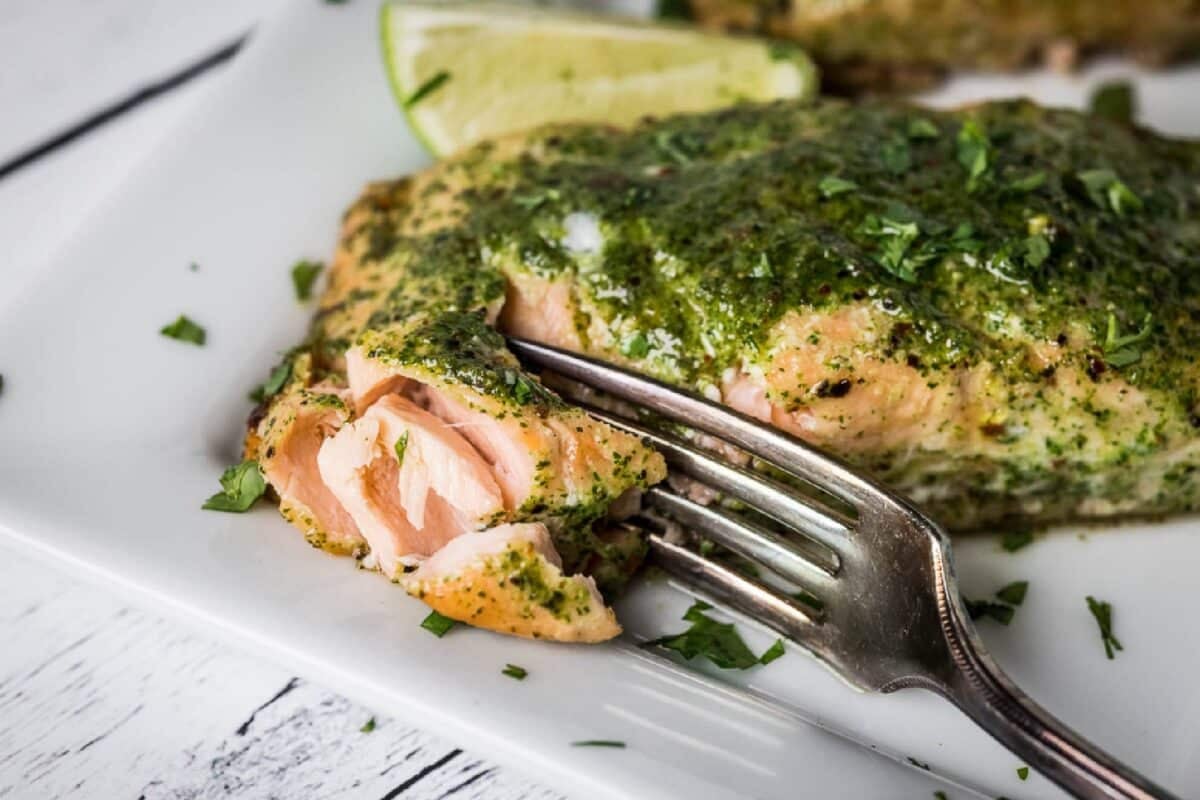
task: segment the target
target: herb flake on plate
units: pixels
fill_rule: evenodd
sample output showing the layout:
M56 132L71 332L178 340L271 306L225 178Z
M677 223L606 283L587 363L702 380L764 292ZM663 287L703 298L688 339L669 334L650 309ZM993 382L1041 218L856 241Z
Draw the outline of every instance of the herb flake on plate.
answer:
M1115 658L1115 651L1123 651L1123 646L1113 633L1112 612L1112 607L1110 603L1103 601L1099 601L1090 595L1085 598L1089 610L1097 622L1107 657L1110 661Z
M1028 581L1015 581L998 590L995 594L997 598L1013 606L1018 606L1022 604L1028 589Z
M365 733L370 733L374 731L376 727L376 720L374 716L372 716L360 727L360 732Z
M1011 553L1019 550L1027 546L1033 542L1034 536L1032 530L1026 529L1021 529L1017 530L1004 532L1001 539L1001 545L1004 550Z
M315 261L301 260L292 267L291 274L294 289L297 300L301 302L308 301L312 296L312 288L317 278L324 268L323 264Z
M684 613L683 620L693 623L691 627L682 633L664 636L641 644L642 648L659 647L675 651L688 661L701 655L718 667L724 669L745 669L777 659L783 654L783 643L777 640L762 656L755 656L742 639L733 624L719 622L703 613L713 607L702 601L697 601Z
M452 619L441 614L436 611L431 611L427 617L419 625L439 638L443 637L447 632L457 624L456 620Z
M1027 779L1030 771L1028 766L1024 766L1017 768L1016 772L1018 777L1022 781L1028 780Z
M501 671L503 675L519 680L523 680L527 677L528 672L525 668L512 664L506 664L505 668Z
M572 747L600 747L622 749L626 749L626 743L618 740L583 740L570 743Z
M248 460L226 469L220 479L222 491L212 496L202 505L202 509L226 512L241 513L248 511L265 492L266 484L257 461Z
M160 334L167 337L199 346L204 346L206 339L206 332L204 328L193 321L186 316L181 314L176 320L160 329Z

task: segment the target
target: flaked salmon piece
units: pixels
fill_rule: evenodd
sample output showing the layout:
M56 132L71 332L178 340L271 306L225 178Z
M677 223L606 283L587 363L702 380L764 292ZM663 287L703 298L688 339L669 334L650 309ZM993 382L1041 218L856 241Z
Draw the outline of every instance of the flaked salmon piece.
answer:
M592 578L580 575L566 576L546 526L539 523L506 524L483 531L466 533L450 542L412 572L399 576L400 585L439 613L474 626L521 637L574 642L601 642L615 637L622 631L612 610L607 607Z
M522 369L504 345L504 340L479 313L445 313L364 332L346 355L348 379L356 407L374 409L382 399L396 394L406 397L452 427L488 464L503 497L505 522L547 520L568 571L573 571L599 552L624 560L628 553L606 545L591 528L616 500L664 478L666 466L661 457L637 438L609 426L568 405Z
M302 532L311 545L339 554L355 554L361 551L365 541L354 519L344 508L322 479L318 465L318 453L325 442L343 428L352 416L345 388L329 382L308 386L311 379L311 357L302 353L292 360L290 381L271 399L265 411L252 427L247 437L245 457L258 461L268 483L279 497L281 515Z
M399 396L391 395L380 399L360 419L346 425L321 446L317 459L322 479L361 530L369 545L374 566L394 580L400 569L438 551L443 545L466 531L479 529L504 512L501 495L485 463L452 428Z

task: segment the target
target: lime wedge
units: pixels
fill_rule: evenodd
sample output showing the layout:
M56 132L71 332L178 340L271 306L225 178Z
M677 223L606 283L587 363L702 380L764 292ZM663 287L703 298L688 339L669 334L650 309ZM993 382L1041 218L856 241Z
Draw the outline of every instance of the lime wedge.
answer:
M793 46L757 39L706 34L688 28L620 21L530 8L472 3L427 5L392 3L383 5L381 22L385 59L394 91L414 130L435 155L445 155L484 139L554 121L578 120L628 124L643 116L712 109L739 102L814 96L817 88L816 68L804 52Z

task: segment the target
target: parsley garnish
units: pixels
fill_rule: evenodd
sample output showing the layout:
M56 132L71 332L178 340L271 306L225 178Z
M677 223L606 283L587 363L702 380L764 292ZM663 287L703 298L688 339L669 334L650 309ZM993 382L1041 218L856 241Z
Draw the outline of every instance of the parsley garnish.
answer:
M904 221L886 217L879 218L872 215L867 218L864 228L866 233L881 240L878 251L875 257L877 262L892 274L909 283L915 283L917 279L915 270L925 259L907 258L911 246L921 234L920 228L915 221Z
M976 190L989 169L990 157L990 142L986 133L976 120L968 119L963 125L956 138L956 153L958 162L968 173L967 190L972 193Z
M1090 114L1114 121L1128 124L1132 122L1136 111L1136 98L1133 87L1128 81L1113 81L1101 85L1094 90L1090 98L1089 107Z
M519 680L524 680L528 673L526 669L514 664L506 664L505 668L500 672L507 676Z
M1028 581L1016 581L1005 586L995 593L997 598L1013 606L1018 606L1022 604L1027 592L1028 586Z
M778 641L760 657L756 657L743 641L732 623L721 623L702 613L713 607L702 601L697 601L684 613L683 620L693 623L691 627L682 633L662 637L640 644L644 648L658 646L675 651L688 660L702 655L719 668L726 669L747 669L761 663L766 663L779 657L782 653L782 643Z
M202 509L240 513L249 510L258 499L265 493L266 487L258 462L253 460L246 460L240 464L227 468L219 479L223 490L212 496L202 505Z
M1049 240L1043 234L1034 234L1024 240L1023 247L1024 250L1023 257L1026 263L1031 267L1036 268L1042 265L1049 257L1051 253L1051 248Z
M291 274L297 300L303 302L310 299L313 285L317 277L324 267L320 262L301 260L292 267Z
M881 154L885 167L895 175L900 175L906 172L911 166L911 155L907 139L902 135L896 134L884 142L881 149Z
M451 73L445 70L440 70L416 89L403 103L405 109L409 109L442 87L451 77Z
M1016 193L1029 193L1041 187L1046 182L1046 174L1042 171L1038 171L1021 178L1015 179L1009 182L1006 188L1010 191Z
M260 403L278 393L290 378L292 369L292 363L290 359L275 367L270 374L267 381L254 389L249 396L252 401Z
M665 19L688 20L692 18L691 11L687 0L660 0L657 9L657 17L660 19ZM776 57L774 51L774 43L771 47L770 55L774 60Z
M403 463L409 438L409 431L405 430L394 444L394 450L398 465L404 464Z
M643 333L638 332L626 340L622 347L622 353L628 357L633 358L643 358L648 354L650 347L649 341Z
M1007 531L1002 535L1001 544L1004 550L1011 552L1015 552L1032 543L1034 538L1033 531L1026 529L1023 530Z
M374 731L376 727L376 720L374 716L372 716L360 727L360 732L365 733L370 733Z
M180 315L176 321L160 329L160 334L167 337L201 346L205 344L206 338L205 329L188 318L184 315Z
M1095 169L1077 173L1076 176L1083 185L1092 201L1100 208L1110 208L1114 213L1123 216L1127 213L1140 210L1143 205L1141 199L1110 169Z
M792 597L817 611L823 610L825 606L824 602L819 598L806 591L802 590L791 594Z
M760 656L759 663L766 665L783 656L786 651L782 639L777 639L773 645Z
M1120 651L1124 648L1112 632L1112 608L1110 603L1097 600L1091 596L1086 596L1086 602L1099 627L1107 658L1111 660L1115 658L1114 651Z
M1119 335L1118 323L1115 314L1109 313L1107 320L1106 331L1103 348L1106 363L1111 367L1118 368L1131 365L1141 359L1141 351L1137 346L1146 340L1152 332L1153 315L1148 313L1144 318L1141 329L1135 333L1123 336Z
M622 741L612 740L583 740L570 743L572 747L602 747L623 749L626 748L626 743Z
M1024 781L1027 780L1029 773L1029 767L1025 766L1017 768L1016 772L1020 780Z
M440 638L447 632L456 625L456 621L435 611L431 611L429 615L421 622L420 626Z
M913 118L909 123L907 131L908 137L915 140L924 139L936 139L940 137L940 131L936 125L927 119L923 118Z
M857 183L851 180L844 179L834 175L830 175L822 179L818 186L820 193L826 198L831 198L841 194L855 190L859 188Z
M987 600L973 600L962 598L969 616L973 621L986 616L1003 625L1010 625L1016 610L1012 606L1002 603L997 603Z

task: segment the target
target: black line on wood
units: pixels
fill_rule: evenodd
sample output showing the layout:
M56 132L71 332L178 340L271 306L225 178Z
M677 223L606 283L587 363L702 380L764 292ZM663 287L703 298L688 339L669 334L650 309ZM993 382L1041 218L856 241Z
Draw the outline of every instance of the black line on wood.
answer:
M494 772L496 768L492 767L481 771L459 784L453 787L441 795L437 800L443 800L453 795L484 777Z
M84 118L62 131L20 153L0 166L0 180L48 155L141 105L173 90L227 61L237 54L249 37L248 31L214 52L186 66L161 80L147 84L121 99Z
M301 680L297 677L292 677L282 689L265 702L252 711L251 715L236 729L235 733L239 736L245 736L255 719L258 713L262 711L295 689L299 684Z
M139 703L124 717L104 732L88 741L79 747L75 752L81 753L102 740L128 722L144 708L143 704Z
M439 760L427 766L393 789L383 796L380 800L392 800L432 773L463 753L462 750L456 748Z

